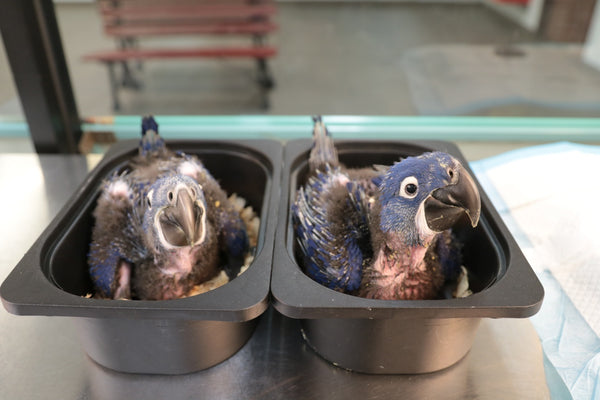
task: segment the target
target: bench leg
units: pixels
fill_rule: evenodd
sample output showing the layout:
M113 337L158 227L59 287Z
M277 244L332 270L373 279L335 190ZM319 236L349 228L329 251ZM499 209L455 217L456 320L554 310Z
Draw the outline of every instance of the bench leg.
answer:
M139 49L139 42L137 38L135 37L130 37L126 39L128 39L129 47L133 49ZM139 72L143 70L143 63L141 59L137 59L139 60L136 60L136 68Z
M134 49L139 49L139 42L137 38L138 37L131 36L127 36L129 37L125 37L119 38L118 43L118 47L123 50L131 49L136 50ZM136 66L135 64L137 70L140 71L143 69L143 64L141 59L137 59L139 60L136 60Z
M261 95L260 104L260 108L265 111L269 109L270 107L269 95L269 91L263 88L261 88Z
M121 61L122 71L121 87L137 90L141 89L142 85L139 81L135 79L127 61Z
M258 58L260 59L256 59L257 63L258 74L257 81L261 87L267 90L274 89L275 83L267 64L266 59L262 58Z
M275 86L275 82L269 69L265 58L256 58L258 74L257 81L261 87L268 90L273 88ZM256 34L252 36L254 48L259 48L263 46L265 42L264 35Z
M113 105L113 111L117 111L120 110L120 104L119 100L118 95L119 84L117 80L114 62L108 62L107 64L109 75L110 84L112 101Z
M270 108L269 95L270 90L273 86L273 83L268 71L265 60L263 59L257 59L257 62L259 73L258 79L260 95L260 108L265 111Z
M142 88L140 82L136 80L132 72L127 59L120 62L122 71L120 85L125 88L138 89ZM117 46L120 50L137 49L137 41L135 37L122 37L117 40ZM141 60L136 60L136 66L138 70L141 70Z

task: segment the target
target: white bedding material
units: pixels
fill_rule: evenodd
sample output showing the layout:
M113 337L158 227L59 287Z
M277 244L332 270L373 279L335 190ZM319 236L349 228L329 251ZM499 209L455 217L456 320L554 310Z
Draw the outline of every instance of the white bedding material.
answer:
M472 163L474 171L544 285L546 295L540 312L531 319L541 339L547 357L561 377L574 398L600 398L600 390L597 386L600 370L600 214L598 208L600 201L600 147L558 143L520 150Z

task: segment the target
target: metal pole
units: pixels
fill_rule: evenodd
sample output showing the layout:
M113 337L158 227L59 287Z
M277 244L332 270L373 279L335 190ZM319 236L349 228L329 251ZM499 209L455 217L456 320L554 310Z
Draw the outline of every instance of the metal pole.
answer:
M77 153L77 144L81 135L80 121L60 37L52 0L9 0L0 2L0 30L13 76L35 148L38 153Z

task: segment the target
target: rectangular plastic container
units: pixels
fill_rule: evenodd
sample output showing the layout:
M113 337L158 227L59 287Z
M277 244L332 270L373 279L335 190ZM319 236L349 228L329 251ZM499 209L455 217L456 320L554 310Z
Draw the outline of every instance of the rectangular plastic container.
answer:
M93 223L92 214L102 180L137 154L138 141L133 140L115 144L25 255L1 286L0 293L4 305L10 313L22 315L71 316L79 330L83 347L90 357L103 366L125 372L164 374L181 374L208 368L228 358L240 349L251 336L257 319L268 307L268 303L274 236L279 199L279 183L281 171L282 146L279 142L266 140L244 141L167 141L168 148L197 155L229 195L235 193L246 199L260 217L259 237L254 261L245 272L225 285L206 293L191 297L164 301L103 300L82 297L93 291L86 260Z
M464 227L455 230L464 244L463 261L469 273L469 285L474 294L466 298L416 301L400 300L395 301L367 299L334 291L314 281L304 273L298 261L298 247L291 220L290 206L295 198L297 189L306 182L308 170L308 156L312 142L307 139L288 143L285 149L282 185L282 195L275 248L271 289L275 308L288 317L300 319L305 340L318 354L338 366L355 371L378 374L422 373L443 369L459 361L470 349L481 318L527 317L536 313L542 305L543 288L509 232L480 186L482 209L480 221L476 228ZM453 143L434 141L336 141L340 161L348 167L364 167L375 164L390 165L403 157L416 155L429 151L444 151L454 156L469 170L469 165Z

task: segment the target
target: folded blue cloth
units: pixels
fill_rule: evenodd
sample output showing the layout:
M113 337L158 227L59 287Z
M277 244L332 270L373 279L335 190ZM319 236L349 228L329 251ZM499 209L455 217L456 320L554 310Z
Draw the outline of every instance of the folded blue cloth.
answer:
M548 385L553 398L600 399L600 214L598 205L600 200L600 147L561 142L522 149L471 163L471 166L485 190L514 236L545 288L545 298L540 312L531 318L542 344Z

